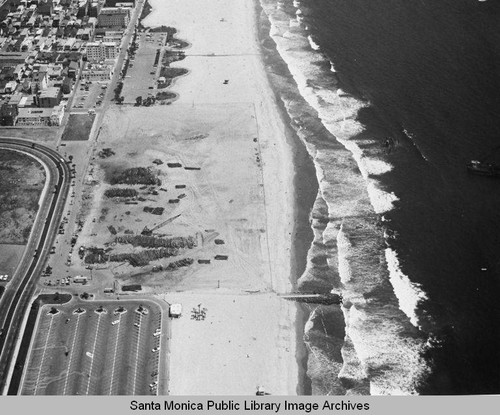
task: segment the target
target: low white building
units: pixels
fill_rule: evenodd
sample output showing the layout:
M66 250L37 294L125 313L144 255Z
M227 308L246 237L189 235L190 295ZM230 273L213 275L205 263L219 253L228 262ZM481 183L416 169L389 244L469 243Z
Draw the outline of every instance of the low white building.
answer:
M88 282L88 278L86 276L78 275L73 278L73 282L76 283L86 284Z
M51 125L56 126L60 126L62 122L64 116L65 110L65 106L61 104L59 104L59 105L52 108L52 112L50 116Z
M18 111L19 111L16 123L16 126L50 126L48 125L58 126L60 125L64 116L65 109L63 105L59 105L53 108L42 108L26 107L28 108L19 107Z
M9 94L14 93L18 85L16 81L9 81L5 86L4 92L7 94Z
M88 63L85 68L82 72L81 77L82 80L93 81L91 82L98 81L106 81L110 80L113 74L113 65L98 64L94 64Z
M53 109L54 108L37 108L29 107L27 108L19 108L18 111L19 111L16 123L17 126L40 126L49 125Z

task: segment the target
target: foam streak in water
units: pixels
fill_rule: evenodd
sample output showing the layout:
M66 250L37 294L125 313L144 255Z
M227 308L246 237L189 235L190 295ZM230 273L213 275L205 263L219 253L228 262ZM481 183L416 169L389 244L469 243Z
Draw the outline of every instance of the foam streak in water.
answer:
M351 271L349 263L347 259L347 255L350 247L349 241L343 231L342 226L338 232L337 237L338 261L339 275L342 283L344 284L348 283L351 279Z
M417 309L419 302L426 299L427 297L417 284L411 282L407 276L401 272L398 258L396 252L390 248L385 248L385 254L386 260L390 275L390 281L393 287L395 293L399 301L399 307L408 317L414 326L418 328L418 318L415 313Z

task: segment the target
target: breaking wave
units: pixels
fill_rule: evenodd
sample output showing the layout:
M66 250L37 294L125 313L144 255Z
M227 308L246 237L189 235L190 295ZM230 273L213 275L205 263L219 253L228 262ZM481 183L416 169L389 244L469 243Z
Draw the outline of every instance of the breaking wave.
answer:
M411 282L407 276L403 274L400 268L398 258L396 252L390 248L385 248L385 254L386 260L390 275L390 281L392 285L399 302L399 308L407 315L411 322L416 327L418 327L418 318L414 311L417 309L420 302L427 299L427 295L422 291L419 285Z

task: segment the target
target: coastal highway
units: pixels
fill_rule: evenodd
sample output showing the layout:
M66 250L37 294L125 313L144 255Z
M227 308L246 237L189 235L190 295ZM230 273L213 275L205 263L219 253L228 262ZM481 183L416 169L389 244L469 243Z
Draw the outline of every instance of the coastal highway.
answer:
M14 362L14 354L17 342L22 334L21 329L25 315L29 308L36 286L39 277L57 232L69 190L70 182L70 169L63 157L53 150L42 145L25 140L0 137L0 149L18 151L33 156L41 161L48 168L47 184L44 190L35 222L22 258L15 272L0 301L0 326L2 330L0 337L0 390L2 394L6 393L11 366Z

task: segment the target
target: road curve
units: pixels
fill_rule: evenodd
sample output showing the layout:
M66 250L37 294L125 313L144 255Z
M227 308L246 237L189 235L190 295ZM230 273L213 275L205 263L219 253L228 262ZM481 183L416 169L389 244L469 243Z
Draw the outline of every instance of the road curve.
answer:
M20 139L0 138L0 149L18 151L33 156L41 161L48 169L48 186L42 201L26 247L21 260L10 282L0 300L0 326L2 330L0 337L0 390L2 394L6 394L10 374L17 342L22 335L21 328L25 313L29 311L29 306L39 278L56 235L70 187L70 168L62 156L54 150L37 143Z

